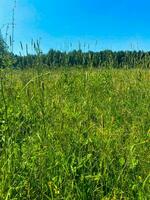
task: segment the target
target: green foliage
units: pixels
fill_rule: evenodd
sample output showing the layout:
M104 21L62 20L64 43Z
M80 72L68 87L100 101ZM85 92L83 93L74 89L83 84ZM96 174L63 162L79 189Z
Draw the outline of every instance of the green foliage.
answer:
M10 54L8 50L8 47L3 38L1 32L0 33L0 68L12 67L15 62L14 61L13 55Z
M61 67L63 66L68 67L72 67L74 66L79 67L79 66L84 68L85 67L106 68L150 68L150 52L137 51L121 51L115 52L108 50L97 52L93 52L91 51L87 52L83 52L80 50L76 50L69 52L64 52L52 50L51 50L46 54L40 54L40 61L41 65L49 67L49 68L54 67ZM17 61L15 66L18 67L25 68L29 67L34 66L39 58L39 54L37 51L38 47L34 48L37 55L33 55L27 54L27 56L16 56Z
M150 72L147 70L123 70L73 69L45 70L37 71L32 69L24 70L17 70L5 69L0 71L0 133L0 199L15 199L19 200L28 199L66 199L97 200L101 199L106 200L133 199L146 200L150 199L150 173L149 175L150 159L149 155L150 147L150 114L149 110L150 106L150 80L149 82Z
M7 51L7 46L2 36L1 31L0 34L0 54L8 52Z

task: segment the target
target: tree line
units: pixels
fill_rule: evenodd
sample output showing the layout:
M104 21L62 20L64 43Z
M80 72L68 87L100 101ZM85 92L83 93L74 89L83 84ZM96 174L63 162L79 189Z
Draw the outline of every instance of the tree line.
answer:
M99 68L103 67L110 68L141 68L150 68L150 52L136 51L120 51L114 52L110 50L108 50L97 52L90 51L88 52L84 52L81 50L74 50L70 52L63 52L56 50L51 50L46 54L35 55L19 56L15 56L16 64L15 62L15 67L20 67L24 68L29 67L33 67L37 65L48 67L60 67L64 66L69 67L92 67Z
M116 51L106 50L97 52L91 51L85 52L80 49L79 50L75 50L68 52L63 52L58 50L54 50L52 49L47 53L42 53L39 48L38 45L34 45L35 49L35 54L30 54L27 52L26 56L22 55L13 55L15 54L9 52L8 47L3 38L1 34L0 35L0 68L9 67L20 68L35 67L35 66L52 68L53 67L91 67L100 68L104 67L109 68L150 68L150 51L146 52L142 51Z

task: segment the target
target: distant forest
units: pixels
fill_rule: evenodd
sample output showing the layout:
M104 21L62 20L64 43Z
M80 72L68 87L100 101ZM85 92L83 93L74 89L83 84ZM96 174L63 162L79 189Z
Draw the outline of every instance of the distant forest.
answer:
M97 52L90 51L88 52L84 52L81 50L76 50L69 52L64 52L53 50L51 50L46 54L41 53L37 55L17 56L18 55L14 56L15 58L15 62L14 67L24 68L29 67L33 67L37 65L48 67L92 67L99 68L103 67L110 68L150 68L150 52L136 51L122 51L114 52L110 50L108 50Z
M22 68L35 67L35 66L52 68L57 67L87 67L104 68L102 67L111 68L150 68L150 50L149 52L139 51L118 51L116 52L109 50L102 51L96 52L91 51L85 52L79 49L80 50L74 50L70 52L64 52L56 50L51 50L47 53L42 53L39 47L39 43L33 44L35 50L35 54L33 55L29 54L26 47L26 56L21 55L13 55L15 54L9 52L8 47L3 39L2 35L0 33L0 68L11 67L18 68Z

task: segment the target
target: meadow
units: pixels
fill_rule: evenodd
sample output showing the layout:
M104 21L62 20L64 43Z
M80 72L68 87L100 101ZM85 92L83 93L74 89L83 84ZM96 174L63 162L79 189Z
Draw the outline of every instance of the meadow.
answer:
M150 71L145 69L80 69L73 68L69 69L54 69L50 70L42 69L26 69L22 70L8 69L1 69L0 72L0 200L24 200L31 199L44 200L48 199L81 200L118 200L122 199L129 200L133 199L140 200L146 200L150 199L150 96Z

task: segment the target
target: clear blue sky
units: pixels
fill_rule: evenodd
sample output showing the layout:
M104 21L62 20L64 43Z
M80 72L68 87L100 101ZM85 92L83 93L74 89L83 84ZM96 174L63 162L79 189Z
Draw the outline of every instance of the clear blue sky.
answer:
M55 48L63 50L65 49L69 50L69 45L71 41L74 49L78 46L78 41L80 41L82 46L89 44L92 50L99 50L108 49L117 50L136 49L150 50L150 0L18 0L17 3L15 21L16 25L15 30L15 50L18 51L19 47L18 48L19 41L29 44L32 38L37 39L41 38L41 46L45 52L46 51L51 48ZM11 22L11 12L13 0L0 0L0 27L6 23ZM3 28L3 33L5 33L6 27Z

